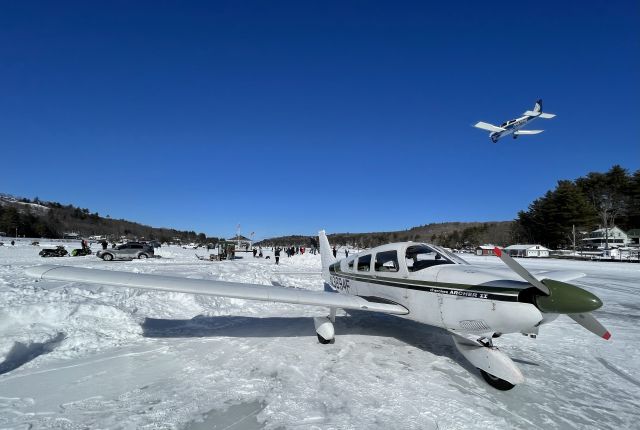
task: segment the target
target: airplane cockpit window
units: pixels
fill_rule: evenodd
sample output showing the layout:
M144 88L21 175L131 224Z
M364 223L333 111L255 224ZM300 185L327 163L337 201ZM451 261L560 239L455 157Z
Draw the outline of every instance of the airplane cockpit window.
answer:
M398 272L399 268L398 259L396 250L390 250L392 251L379 252L376 254L374 267L376 272Z
M363 256L358 257L357 268L358 271L363 271L370 272L371 255L365 255Z
M458 264L462 264L469 265L469 263L461 257L446 249L438 246L432 245L431 244L432 247L453 262Z
M406 251L405 260L409 271L413 272L437 265L448 264L456 264L444 254L429 246L425 245L415 245L413 246L409 246Z

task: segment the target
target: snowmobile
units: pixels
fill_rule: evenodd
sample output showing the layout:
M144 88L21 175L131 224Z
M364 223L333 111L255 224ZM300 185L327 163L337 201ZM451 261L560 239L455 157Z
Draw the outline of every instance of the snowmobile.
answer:
M76 249L72 250L71 255L72 256L82 256L91 255L92 253L92 251L88 248L79 248L81 249Z
M64 247L60 245L55 248L48 248L42 249L39 253L40 256L45 257L63 257L67 255L68 253Z

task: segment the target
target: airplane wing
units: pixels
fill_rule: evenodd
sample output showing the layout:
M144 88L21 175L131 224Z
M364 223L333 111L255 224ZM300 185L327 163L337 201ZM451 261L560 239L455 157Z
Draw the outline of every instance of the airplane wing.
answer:
M54 265L41 265L26 269L26 274L39 279L96 284L121 287L178 292L193 294L298 304L346 309L355 309L401 315L408 314L408 310L401 305L382 301L371 301L362 297L323 291L314 291L268 285L250 284L213 280L185 278L160 275L145 274Z
M562 282L568 282L572 280L586 276L586 274L582 272L565 270L559 270L555 271L537 272L532 274L539 280L548 279L556 280Z
M482 122L477 122L474 126L474 127L482 129L493 132L497 132L504 131L505 129L488 123Z
M543 130L518 130L513 133L516 135L533 135L538 134L543 132Z

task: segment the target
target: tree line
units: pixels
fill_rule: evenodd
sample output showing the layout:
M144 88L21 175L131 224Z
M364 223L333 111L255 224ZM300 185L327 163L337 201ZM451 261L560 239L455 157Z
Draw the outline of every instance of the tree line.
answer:
M579 247L579 239L587 233L599 228L618 226L623 230L640 228L640 169L632 173L618 165L614 165L610 170L604 173L591 172L574 180L560 180L555 188L531 203L526 211L520 211L514 226L514 238L521 243L538 243L553 249L562 248Z
M156 228L122 219L113 219L108 216L102 217L97 212L93 213L87 209L53 202L44 202L39 199L17 198L3 194L0 198L0 231L4 232L13 237L16 233L20 236L39 238L61 238L65 232L75 232L84 237L95 235L106 235L111 240L118 240L122 235L131 238L142 238L164 242L171 242L176 238L183 242L215 243L220 239L207 237L206 234L193 231L183 231L166 228Z

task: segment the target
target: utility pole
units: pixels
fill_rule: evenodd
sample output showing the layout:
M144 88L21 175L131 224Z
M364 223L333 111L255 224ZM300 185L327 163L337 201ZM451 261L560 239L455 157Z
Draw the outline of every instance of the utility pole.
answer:
M575 224L572 225L573 243L573 250L574 256L576 253L576 241L575 228Z

